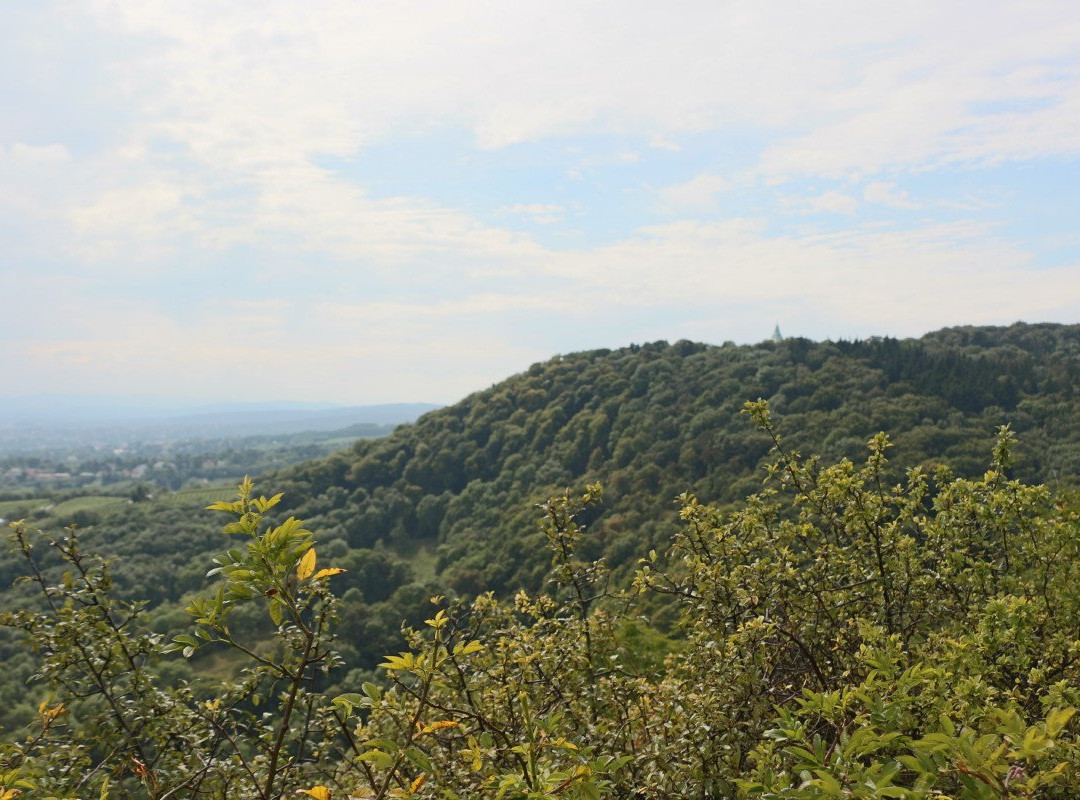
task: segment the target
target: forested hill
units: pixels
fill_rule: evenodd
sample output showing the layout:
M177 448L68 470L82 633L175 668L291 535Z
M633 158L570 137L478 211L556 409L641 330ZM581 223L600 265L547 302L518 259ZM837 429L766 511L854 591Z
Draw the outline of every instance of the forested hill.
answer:
M1010 422L1019 437L1015 473L1026 480L1071 486L1080 472L1080 326L1016 325L1006 328L955 328L908 340L815 343L801 338L746 346L662 342L558 357L377 439L258 479L257 492L285 494L278 511L303 517L315 535L321 560L348 570L333 580L340 597L339 648L347 663L337 688L355 692L384 654L401 649L401 620L420 625L430 610L429 596L540 588L550 564L550 553L538 528L535 504L564 488L603 483L603 503L589 510L589 532L577 554L587 560L603 554L617 573L651 550L664 551L680 525L674 498L689 489L705 502L733 506L760 489L771 442L740 412L747 400L769 399L786 447L834 461L843 456L862 461L871 435L886 430L895 445L889 454L897 465L947 463L960 474L981 474L987 467L997 425ZM124 595L150 601L150 626L166 637L189 630L190 616L182 609L196 592L206 589L210 559L230 545L207 502L229 496L203 490L101 509L82 536L87 547L117 558L116 587ZM13 638L0 636L0 659L7 669L0 690L0 728L34 720L40 696L26 697L33 659ZM9 608L31 602L28 584L12 584L23 568L15 555L1 553L0 582ZM174 679L227 672L230 664L199 655L190 662L168 662ZM232 622L257 637L273 635L269 618L253 606L236 611ZM655 609L653 620L662 627L669 609Z
M307 519L322 541L340 539L352 549L383 545L401 554L435 546L437 583L465 593L538 585L549 563L535 526L534 504L556 489L600 480L605 500L591 524L593 550L617 566L665 544L677 525L671 500L686 489L711 502L734 502L759 488L769 441L740 414L745 400L767 398L791 447L825 457L863 459L867 440L877 431L887 431L896 447L890 452L899 464L946 463L962 474L983 471L997 425L1010 422L1020 438L1017 473L1028 480L1072 483L1080 467L1080 326L1016 324L1007 328L951 328L913 340L880 339L816 343L802 338L745 346L663 342L560 356L397 430L393 435L268 477L261 488L285 492L290 511Z

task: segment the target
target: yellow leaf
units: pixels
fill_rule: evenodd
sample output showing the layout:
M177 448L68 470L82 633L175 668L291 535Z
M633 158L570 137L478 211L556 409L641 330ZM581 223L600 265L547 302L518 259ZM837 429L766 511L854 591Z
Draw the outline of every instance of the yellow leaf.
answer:
M342 568L324 568L315 573L311 580L318 580L324 577L327 577L339 574L345 572L346 570Z
M8 789L3 791L0 795L0 800L11 800L19 795L21 791L17 789Z
M462 754L464 759L468 761L471 754L471 769L475 772L481 771L483 765L482 754L478 742L474 736L468 736L468 751Z
M296 577L300 580L306 580L314 571L316 563L316 553L314 548L310 548L304 555L300 561L296 571Z
M424 726L421 731L421 735L434 732L442 729L459 726L457 722L448 720L441 721L437 721Z
M482 651L483 647L479 641L474 640L467 643L458 643L454 648L454 653L458 655L466 655Z
M208 510L216 510L234 513L240 513L243 509L243 503L240 501L217 501L205 507Z
M326 786L318 785L308 789L304 789L298 790L298 793L308 795L319 800L331 800L331 792Z
M43 722L47 724L53 721L67 709L62 703L52 707L48 708L45 701L42 701L39 706L38 713Z
M259 512L264 513L271 508L278 504L283 496L282 492L268 499L264 496L260 497L253 502Z
M421 773L412 783L410 787L410 795L415 794L419 790L426 780L426 773Z
M415 660L411 653L404 652L399 656L386 655L386 661L377 666L389 670L409 670L414 666Z

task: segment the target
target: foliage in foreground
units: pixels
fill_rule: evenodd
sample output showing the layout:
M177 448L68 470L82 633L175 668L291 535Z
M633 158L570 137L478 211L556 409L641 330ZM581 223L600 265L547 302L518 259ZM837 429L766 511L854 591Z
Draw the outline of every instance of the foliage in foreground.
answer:
M224 529L244 541L217 559L218 591L191 604L194 630L169 642L141 627L142 606L112 599L109 565L82 552L76 531L50 542L69 565L63 582L53 586L36 567L35 535L18 524L12 534L45 601L43 611L8 614L3 622L22 630L40 658L38 677L56 692L25 739L3 746L0 797L278 798L300 794L318 798L827 798L1072 798L1080 795L1080 748L1071 719L1080 699L1080 523L1067 500L1008 478L1011 433L1001 430L990 469L977 481L913 469L899 486L885 482L887 438L874 437L865 463L824 464L786 451L762 402L747 409L775 448L766 488L730 514L681 496L682 529L666 554L648 553L629 587L615 591L603 563L579 561L582 511L599 500L599 486L545 503L542 527L553 557L549 592L502 601L487 593L467 602L432 598L437 608L423 630L407 631L408 649L385 660L386 683L334 698L321 691L338 660L334 653L334 568L319 568L312 534L297 520L270 521L278 497L256 497L246 481L237 500L212 506L235 517ZM236 680L220 686L181 683L169 689L167 652L225 648L241 654L248 665ZM671 647L634 616L644 596L665 596L680 609L682 638ZM234 610L258 604L276 627L272 641L250 641L230 626Z

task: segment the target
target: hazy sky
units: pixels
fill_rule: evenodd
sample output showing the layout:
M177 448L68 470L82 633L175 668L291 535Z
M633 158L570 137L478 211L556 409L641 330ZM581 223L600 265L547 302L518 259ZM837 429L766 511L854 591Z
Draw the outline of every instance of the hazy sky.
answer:
M0 393L132 394L198 400L451 401L557 353L659 339L751 342L768 337L777 321L785 334L822 338L917 335L945 325L1080 320L1080 4L1061 2L593 2L373 2L369 0L3 0L0 19Z

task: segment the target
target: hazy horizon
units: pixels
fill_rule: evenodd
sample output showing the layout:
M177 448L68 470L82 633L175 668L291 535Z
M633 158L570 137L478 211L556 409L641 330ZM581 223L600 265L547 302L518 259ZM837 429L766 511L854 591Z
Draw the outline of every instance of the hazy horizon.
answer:
M333 404L329 403L215 401L163 402L161 397L90 396L68 395L30 395L26 396L0 396L0 427L15 424L51 426L86 426L124 424L153 424L165 422L197 421L206 418L221 418L252 419L289 416L312 418L344 412L370 412L372 422L378 422L388 416L396 419L400 411L419 408L434 409L444 404L406 401L378 404Z

